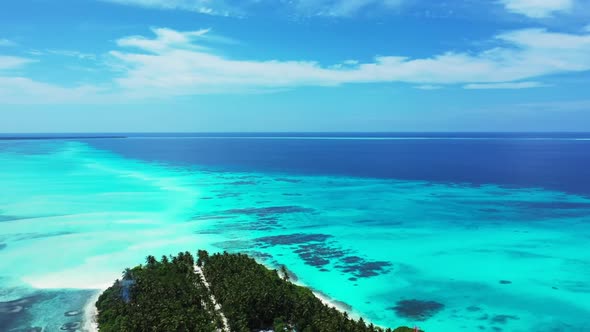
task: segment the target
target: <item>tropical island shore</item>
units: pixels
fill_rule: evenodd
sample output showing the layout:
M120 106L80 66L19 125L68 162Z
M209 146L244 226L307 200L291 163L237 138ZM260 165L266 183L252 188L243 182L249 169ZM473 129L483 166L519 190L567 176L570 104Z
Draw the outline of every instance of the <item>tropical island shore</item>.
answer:
M407 327L400 327L395 329L378 327L361 319L354 319L330 302L317 296L310 289L293 284L285 267L278 271L267 268L246 255L225 253L210 255L205 251L198 251L197 260L188 252L180 253L176 256L164 256L159 260L152 256L146 257L146 264L125 270L122 277L100 295L96 304L97 313L96 320L101 332L120 331L240 331L349 331L384 331L409 332L414 330ZM88 322L86 327L93 327Z

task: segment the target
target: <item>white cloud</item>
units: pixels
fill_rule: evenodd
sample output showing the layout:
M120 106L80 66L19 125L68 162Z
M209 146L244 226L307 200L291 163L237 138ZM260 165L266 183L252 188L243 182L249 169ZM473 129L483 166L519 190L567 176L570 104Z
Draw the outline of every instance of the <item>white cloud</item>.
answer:
M203 47L193 43L194 40L207 34L211 29L202 29L197 31L183 32L179 32L171 29L163 28L156 28L152 30L156 37L155 39L149 39L142 36L132 36L120 39L117 41L117 45L123 47L133 47L154 53L163 52L174 48L179 49L185 49L192 50L203 49Z
M71 103L95 103L100 102L99 94L104 90L98 87L83 85L75 87L63 87L52 84L38 82L26 77L4 77L0 76L0 104L32 104Z
M589 8L586 4L587 0L523 0L455 1L399 0L97 0L117 4L167 10L182 10L211 15L226 16L245 16L263 12L272 15L276 14L281 15L288 14L289 17L310 16L352 17L367 13L373 14L396 13L405 11L413 15L437 16L441 15L446 16L456 14L468 9L466 13L488 13L491 6L501 5L509 12L533 18L546 18L558 13L570 13L576 16L589 16L585 13Z
M374 61L355 64L351 62L322 66L313 61L249 60L237 60L218 55L207 49L199 49L198 40L207 30L192 32L181 32L168 29L157 29L154 38L129 37L119 40L119 44L123 49L112 51L111 55L126 69L116 80L120 87L139 94L154 95L176 95L221 92L239 92L244 90L286 88L301 86L333 86L350 83L375 83L400 82L423 85L506 83L526 85L531 83L515 82L551 74L584 71L590 70L590 34L580 35L548 32L542 29L525 29L500 34L494 38L503 45L476 53L463 53L449 52L426 58L411 58L396 56L377 56ZM141 52L127 50L130 45Z
M67 50L57 50L51 49L53 50L47 50L46 52L50 54L70 57L74 57L83 60L96 60L96 55L77 51ZM29 52L32 54L40 55L43 54L39 52L35 53Z
M6 39L0 39L0 47L7 47L16 46L16 43L10 40Z
M321 65L315 61L266 59L236 59L230 54L239 54L240 44L230 44L224 49L223 56L203 45L210 34L208 29L185 32L162 28L153 30L153 37L131 36L117 40L117 48L110 52L109 65L118 75L103 87L84 85L69 88L35 81L29 78L6 76L11 70L20 68L33 60L19 57L0 56L0 70L7 70L4 76L0 75L0 103L29 103L35 101L59 103L72 102L92 103L103 102L119 102L147 98L164 98L182 95L221 93L270 92L304 86L336 86L344 84L381 83L406 83L422 89L433 89L450 85L460 85L467 89L507 89L539 87L543 85L532 79L546 75L590 71L590 33L580 34L555 33L542 29L528 29L511 31L495 36L493 40L500 46L477 52L448 52L424 58L411 58L392 55L376 57L373 61L345 61L334 64Z
M31 62L33 62L33 60L25 58L12 56L4 56L0 55L0 70L16 69L21 67Z
M166 9L170 10L175 9L197 12L204 14L229 16L230 15L244 15L250 9L259 9L267 5L278 6L276 5L284 6L301 14L308 15L333 16L351 16L367 8L389 9L393 9L398 7L407 0L295 0L287 1L265 0L218 0L214 1L208 0L102 0L102 1L126 5L134 5L149 8Z
M186 10L211 15L218 15L227 16L239 13L239 2L230 0L229 1L221 0L217 0L213 1L209 0L102 0L102 1L126 5L133 5L148 8L153 8L171 10Z
M493 83L476 83L468 84L463 87L466 89L521 89L534 88L545 87L549 86L541 82L529 81L523 82L515 82Z
M442 86L438 85L425 84L423 85L419 85L414 87L414 88L422 90L438 90L443 88Z
M358 60L354 60L350 59L351 60L347 60L343 61L342 65L356 65L360 62Z
M296 9L300 12L311 15L340 16L351 16L363 10L371 7L383 9L395 9L405 2L405 0L297 0L292 2Z
M524 15L531 18L545 18L550 17L554 14L560 12L570 12L574 6L574 0L500 0L500 3L503 4L508 11L514 13Z
M80 85L73 87L66 87L53 84L39 82L27 77L14 76L13 70L19 69L19 73L28 64L38 61L25 58L0 55L0 104L32 104L71 103L97 103L105 100L101 94L107 91L106 88L90 85ZM112 94L109 99L112 101L120 98Z

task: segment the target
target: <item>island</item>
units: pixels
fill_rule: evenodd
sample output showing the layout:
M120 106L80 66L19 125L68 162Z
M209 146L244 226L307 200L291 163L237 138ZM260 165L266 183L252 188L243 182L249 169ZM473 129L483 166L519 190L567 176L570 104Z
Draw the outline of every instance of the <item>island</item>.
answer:
M291 283L287 269L283 266L278 270L268 268L246 255L226 253L209 255L207 251L199 250L195 259L188 251L174 256L163 256L159 261L153 256L147 256L145 264L123 270L122 277L100 295L96 304L98 325L101 332L152 331L220 331L224 332L275 331L378 332L411 332L416 330L408 327L388 328L377 327L361 319L353 320L347 313L323 303L310 289Z

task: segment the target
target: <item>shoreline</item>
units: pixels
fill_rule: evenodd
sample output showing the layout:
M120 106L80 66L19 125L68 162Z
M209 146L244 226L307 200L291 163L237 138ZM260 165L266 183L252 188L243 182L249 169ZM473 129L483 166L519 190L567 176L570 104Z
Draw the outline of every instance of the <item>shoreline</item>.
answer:
M350 305L344 302L335 299L326 294L321 291L303 283L299 277L291 271L289 269L288 271L290 282L298 286L304 287L310 290L316 298L322 302L326 306L335 308L337 310L342 313L346 313L351 319L358 320L362 318L368 323L374 323L363 317ZM84 317L82 323L82 331L91 332L98 332L98 325L96 318L98 314L98 310L96 306L99 297L107 288L97 290L95 294L90 298L84 307ZM270 265L255 259L260 264L261 264L270 270L276 270L280 275L280 270Z
M334 308L342 313L346 313L349 317L355 320L362 318L362 316L350 305L344 302L335 299L326 294L321 291L302 282L300 278L292 271L287 269L287 272L290 282L295 285L307 288L307 289L311 290L315 297L319 299L322 303L330 307ZM273 267L272 265L268 265L255 259L258 263L264 265L267 269L272 270L276 270L281 276L280 268L280 264L277 269L277 267ZM364 318L363 318L367 322L371 322Z
M353 307L343 302L334 299L323 293L322 292L307 286L296 284L298 285L310 289L315 296L317 298L324 304L330 307L334 308L342 313L346 313L351 319L357 320L361 318L360 314L354 311ZM371 322L364 318L363 318L367 322Z
M102 290L97 290L95 294L90 298L84 307L84 315L82 327L82 331L91 332L98 332L98 324L96 320L98 314L98 310L96 306L96 301L97 303L99 297L105 289L100 289Z
M346 314L351 318L355 320L361 318L360 314L354 311L353 307L345 303L332 298L321 291L305 285L300 282L293 282L293 284L310 289L316 298L320 300L324 304ZM88 332L98 332L98 324L96 320L98 313L96 305L97 300L104 290L104 289L97 291L88 301L84 307L84 316L82 324L82 330ZM365 319L366 323L371 321Z

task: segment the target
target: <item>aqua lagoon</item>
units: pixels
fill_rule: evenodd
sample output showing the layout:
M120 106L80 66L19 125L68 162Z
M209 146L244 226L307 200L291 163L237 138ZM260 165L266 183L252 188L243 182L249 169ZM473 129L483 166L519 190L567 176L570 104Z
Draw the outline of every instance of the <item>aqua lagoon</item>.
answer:
M556 140L534 137L465 137L391 137L376 137L359 143L360 137L239 137L226 135L217 137L148 137L34 140L0 140L0 308L0 331L35 331L84 330L88 304L99 289L109 286L125 267L141 263L148 254L160 256L190 250L246 252L270 267L287 266L299 282L317 291L354 314L383 326L416 325L427 331L590 331L590 194L590 176L590 140L567 137ZM536 168L523 169L523 159L537 161ZM440 157L420 157L426 147ZM484 154L497 163L483 168Z

